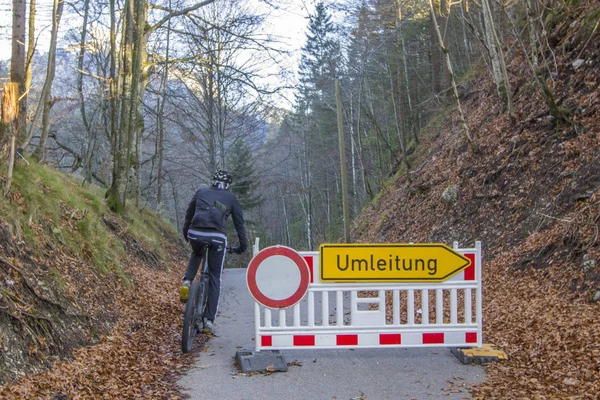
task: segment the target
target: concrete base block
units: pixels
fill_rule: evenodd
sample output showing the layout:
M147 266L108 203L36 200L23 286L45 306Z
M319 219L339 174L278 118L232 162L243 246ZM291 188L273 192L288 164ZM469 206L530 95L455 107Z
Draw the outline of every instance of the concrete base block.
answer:
M269 350L258 351L246 350L240 350L236 352L236 361L240 369L244 373L248 373L257 372L261 373L276 372L285 372L288 370L286 361L283 356L276 350L271 351Z

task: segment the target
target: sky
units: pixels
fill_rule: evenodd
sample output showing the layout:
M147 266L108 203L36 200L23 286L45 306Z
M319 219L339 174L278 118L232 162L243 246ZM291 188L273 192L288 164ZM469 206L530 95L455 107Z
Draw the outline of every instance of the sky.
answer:
M299 52L305 40L305 32L308 22L308 14L314 10L315 0L249 0L251 4L259 10L268 12L267 26L274 35L281 37L282 41L287 43L287 49L295 54ZM0 0L0 60L6 60L10 58L11 47L12 11L12 0ZM39 35L38 44L39 51L45 52L49 45L52 5L52 0L37 0L36 27L36 35ZM77 18L63 18L60 31L64 32L66 27L76 27ZM70 12L66 6L65 12Z
M281 42L281 47L289 52L289 57L284 61L285 68L290 74L288 78L292 80L283 84L295 83L301 49L305 42L309 15L314 11L316 0L247 0L247 5L266 16L264 29ZM36 35L38 36L37 51L44 53L48 50L50 37L53 0L37 0L36 11ZM11 52L12 14L12 0L0 0L0 60L9 60ZM81 19L66 5L59 33L64 34L69 28L80 30ZM285 96L277 101L283 108L290 108L293 95L291 89L281 93ZM273 66L266 66L267 69L276 68ZM30 1L26 1L28 10Z

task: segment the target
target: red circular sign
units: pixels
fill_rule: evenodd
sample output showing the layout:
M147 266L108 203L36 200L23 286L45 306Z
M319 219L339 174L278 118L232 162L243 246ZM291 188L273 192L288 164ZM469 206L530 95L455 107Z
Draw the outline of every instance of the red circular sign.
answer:
M271 308L280 309L290 307L298 303L304 296L308 290L310 278L309 269L304 259L299 253L292 249L284 246L275 246L262 249L251 261L247 270L247 284L250 292L256 301L265 306ZM291 280L277 281L278 278L277 273L262 277L270 280L267 284L272 282L277 284L285 285L292 288L292 294L285 298L272 298L277 296L266 294L261 290L260 286L264 286L264 282L261 282L260 277L257 282L257 274L261 266L271 265L269 272L273 271L273 262L278 260L298 269L299 275L295 273Z

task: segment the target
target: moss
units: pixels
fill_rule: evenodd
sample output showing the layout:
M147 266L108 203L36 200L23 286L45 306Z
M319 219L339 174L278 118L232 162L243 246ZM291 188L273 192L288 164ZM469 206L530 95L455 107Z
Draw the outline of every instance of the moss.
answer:
M112 186L107 192L106 195L106 199L109 209L119 215L122 215L124 210L124 206L116 187Z
M53 246L76 255L94 266L100 274L117 274L125 287L132 286L119 262L126 254L124 244L102 221L103 215L110 214L109 206L103 197L104 189L93 185L83 186L75 179L32 160L31 165L19 164L15 168L13 186L14 200L10 201L0 197L0 218L7 223L12 234L25 241L30 249L35 252L45 247L44 241L48 242ZM118 221L127 231L146 248L162 257L162 243L164 238L175 239L177 235L174 229L169 223L147 210L139 211L131 208L124 211L129 219ZM56 271L52 271L51 276L58 286L62 286ZM40 233L45 237L40 241Z

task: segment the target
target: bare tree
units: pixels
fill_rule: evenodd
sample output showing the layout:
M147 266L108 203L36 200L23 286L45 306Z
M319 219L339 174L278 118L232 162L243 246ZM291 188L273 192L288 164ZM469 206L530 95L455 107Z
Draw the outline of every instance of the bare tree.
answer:
M46 77L42 91L38 108L41 106L43 110L42 115L42 131L39 143L33 155L41 162L44 162L46 157L46 144L50 130L50 111L55 102L51 97L52 84L55 76L55 67L58 32L64 6L64 0L54 0L52 18L52 29L50 41L50 48L48 58ZM35 116L31 124L35 124Z
M447 68L450 78L452 86L454 96L461 122L461 123L465 137L471 146L472 148L475 145L468 128L463 111L461 105L457 88L454 76L450 59L449 52L445 45L438 25L432 0L429 0L431 16L434 22L434 25L442 51L444 54Z
M489 0L481 0L482 7L483 19L485 27L485 36L489 53L491 59L493 76L500 97L511 119L514 120L515 116L511 90L507 72L505 59L500 41L498 37L494 21L493 15L490 8Z
M13 0L12 25L12 43L11 66L11 73L10 77L11 81L18 84L19 96L21 96L26 92L25 75L25 31L26 9L26 4L25 0ZM24 137L26 126L26 101L23 97L20 104L21 113L18 115L17 130L19 136Z
M150 72L147 44L151 34L173 18L188 14L216 0L206 0L179 10L163 9L167 14L155 23L151 25L147 23L147 19L149 6L146 0L125 0L124 8L123 35L121 69L121 78L120 97L121 101L120 116L120 126L116 133L114 148L113 177L111 186L107 193L108 202L111 209L120 212L124 210L127 196L132 197L137 204L139 199L140 189L141 139L144 128L144 122L142 116L142 103L141 99L147 86ZM114 119L118 116L111 114Z
M35 33L36 0L30 0L30 4L28 24L27 54L25 70L25 84L24 93L21 95L22 99L21 101L20 118L22 118L22 126L20 122L20 128L19 137L22 139L26 139L27 105L28 98L31 87L32 78L33 58L35 51L36 40Z

